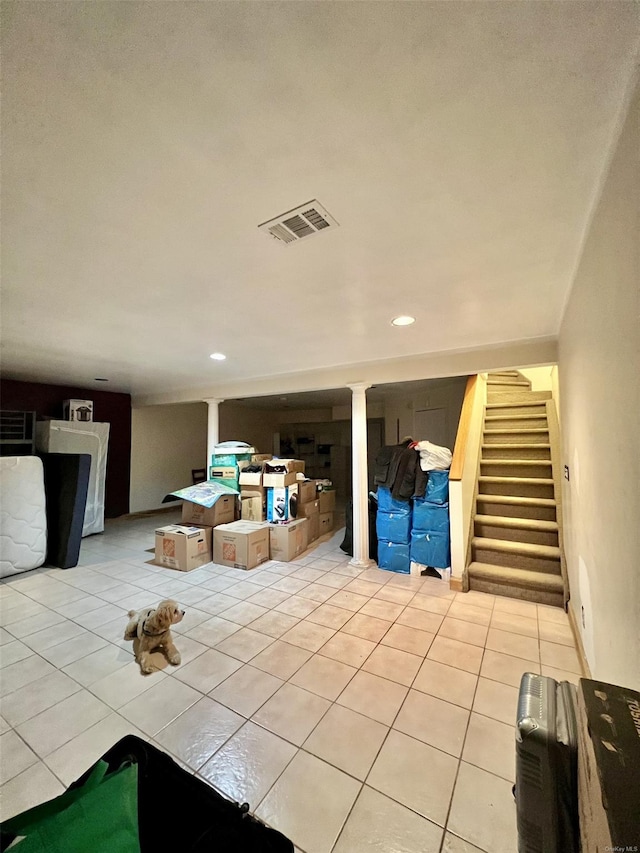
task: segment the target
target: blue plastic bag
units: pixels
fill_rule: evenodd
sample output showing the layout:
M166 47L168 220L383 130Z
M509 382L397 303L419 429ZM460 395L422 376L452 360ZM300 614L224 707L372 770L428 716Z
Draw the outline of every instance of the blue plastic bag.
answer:
M437 532L449 534L449 509L448 504L444 504L440 505L431 503L421 499L414 500L413 519L412 529L415 531L428 532Z
M378 510L387 513L406 514L411 515L411 502L398 500L393 498L389 489L382 487L378 487L377 493L378 505Z
M389 570L394 572L410 574L410 549L408 544L394 543L383 540L379 540L378 545L378 566L383 569Z
M417 531L412 531L411 538L410 557L411 561L427 566L444 569L451 565L450 549L450 539L449 534L435 532L429 533Z
M449 470L434 470L428 472L428 478L424 500L431 503L438 504L444 504L448 503L449 480Z
M376 528L378 539L401 544L409 544L410 540L411 524L411 514L400 514L392 512L381 512L379 509L376 518Z

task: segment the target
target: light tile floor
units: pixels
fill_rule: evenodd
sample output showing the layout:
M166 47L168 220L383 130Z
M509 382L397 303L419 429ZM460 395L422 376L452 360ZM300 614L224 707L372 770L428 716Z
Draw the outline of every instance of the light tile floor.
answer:
M43 568L0 583L0 772L2 819L60 793L126 732L138 734L174 756L182 765L234 800L248 801L257 816L287 834L303 853L353 853L394 850L410 853L515 853L515 809L511 791L514 774L514 723L519 677L526 670L578 681L580 667L567 617L561 610L475 592L456 595L442 581L353 568L339 548L342 531L326 536L293 563L270 562L248 573L211 564L187 574L152 565L153 529L173 519L173 512L108 522L104 534L83 540L80 566L69 570ZM165 597L177 598L188 612L174 634L184 662L175 669L156 653L157 672L144 677L133 660L131 643L123 641L127 610L153 604Z

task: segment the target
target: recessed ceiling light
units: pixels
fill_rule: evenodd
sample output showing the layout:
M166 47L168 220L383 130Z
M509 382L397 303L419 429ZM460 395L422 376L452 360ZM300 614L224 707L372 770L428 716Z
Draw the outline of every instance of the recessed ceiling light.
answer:
M396 317L391 321L393 326L407 326L412 324L415 322L415 318L411 316L405 315L400 316Z
M224 354L217 352L210 354L210 358L217 361L222 361L226 359L226 357Z

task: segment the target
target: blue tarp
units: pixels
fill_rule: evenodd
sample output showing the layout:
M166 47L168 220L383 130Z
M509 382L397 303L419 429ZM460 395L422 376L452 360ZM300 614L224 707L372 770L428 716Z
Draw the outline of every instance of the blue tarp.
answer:
M444 504L448 503L449 470L434 470L428 472L428 478L425 497L425 501L436 504Z
M394 572L410 574L410 562L409 545L389 542L384 540L378 540L378 566L383 569L389 570Z
M413 510L413 522L412 527L413 531L428 532L437 532L449 534L449 509L448 504L439 505L431 503L421 499L415 499Z
M378 510L387 513L391 513L411 515L411 502L398 500L393 498L389 489L382 487L378 487L377 493L378 505Z
M392 512L383 512L378 510L376 518L376 528L378 539L401 544L409 544L410 540L411 524L411 515Z
M451 563L450 552L450 541L449 534L435 532L427 533L414 530L411 535L410 557L412 561L427 566L443 569L449 567Z

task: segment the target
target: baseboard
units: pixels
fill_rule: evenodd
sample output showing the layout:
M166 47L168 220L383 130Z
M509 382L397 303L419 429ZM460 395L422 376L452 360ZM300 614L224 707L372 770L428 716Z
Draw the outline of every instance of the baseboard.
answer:
M450 590L457 592L463 592L463 584L461 578L455 578L451 577L449 582Z
M171 503L170 505L155 509L126 514L113 519L108 519L111 521L117 521L156 516L156 514L163 513L174 512L181 507L181 503L178 498L175 502Z
M569 605L567 613L574 638L576 649L585 678L592 679L592 675L590 669L585 653L580 632L579 632L573 611Z

